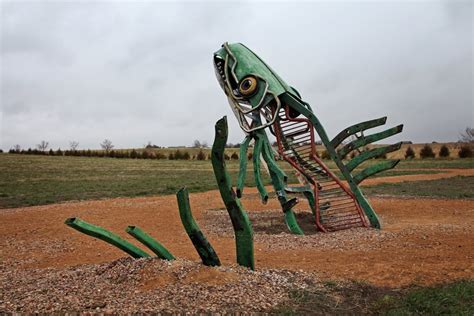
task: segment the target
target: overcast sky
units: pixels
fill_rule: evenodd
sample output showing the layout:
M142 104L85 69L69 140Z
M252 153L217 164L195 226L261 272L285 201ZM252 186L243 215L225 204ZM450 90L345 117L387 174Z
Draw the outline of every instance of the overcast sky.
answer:
M7 149L18 143L24 148L33 147L44 139L55 148L68 148L69 141L78 141L81 148L98 148L103 138L111 139L117 148L140 147L149 141L160 146L191 145L195 138L212 143L215 121L224 115L229 116L230 142L240 142L244 135L240 129L215 78L212 63L212 54L224 42L242 42L257 53L309 102L330 136L347 126L361 121L388 115L387 125L405 124L404 133L392 140L411 140L415 142L455 141L466 126L474 126L473 81L473 1L318 2L306 3L292 1L275 3L166 2L1 1L1 35L0 148Z

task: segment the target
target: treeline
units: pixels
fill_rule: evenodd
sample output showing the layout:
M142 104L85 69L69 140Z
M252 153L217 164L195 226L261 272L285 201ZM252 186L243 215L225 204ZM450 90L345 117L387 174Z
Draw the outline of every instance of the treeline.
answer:
M68 156L91 157L123 158L130 159L158 159L181 160L211 160L210 154L206 154L202 149L196 155L192 155L187 151L178 149L167 154L161 153L158 151L144 150L140 151L134 150L112 150L108 151L102 150L62 150L60 149L56 150L42 151L38 149L33 149L29 148L28 150L9 149L9 154L39 155L58 156ZM226 153L223 157L227 160L239 160L239 155L235 152L230 155Z
M419 157L422 159L430 158L434 158L437 156L440 158L448 158L452 155L449 149L446 145L441 146L437 155L436 154L430 145L426 144L422 148L419 153ZM460 158L473 158L473 152L472 145L468 143L465 144L461 145L460 149L458 150L457 155ZM406 150L405 155L405 159L411 159L416 158L415 151L409 146Z

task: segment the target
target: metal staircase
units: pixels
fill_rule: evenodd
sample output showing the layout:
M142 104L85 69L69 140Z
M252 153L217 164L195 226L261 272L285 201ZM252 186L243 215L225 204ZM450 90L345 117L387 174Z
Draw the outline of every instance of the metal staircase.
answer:
M282 106L277 114L278 118L272 127L277 139L279 153L283 158L295 168L305 177L312 187L315 200L315 219L317 227L324 232L341 230L356 227L369 227L368 222L363 212L357 202L354 195L328 167L321 161L316 151L315 134L313 125L305 116L295 117L288 106Z

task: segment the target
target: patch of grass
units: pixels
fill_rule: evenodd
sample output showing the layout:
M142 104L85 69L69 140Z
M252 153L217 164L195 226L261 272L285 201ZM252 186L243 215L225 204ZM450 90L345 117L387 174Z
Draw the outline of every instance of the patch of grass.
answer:
M463 280L449 284L424 288L409 288L401 290L376 287L364 282L338 283L327 281L323 283L323 287L311 286L305 289L295 289L288 291L289 300L273 309L271 313L283 315L354 315L365 314L388 315L474 315L474 280Z
M112 158L77 157L23 155L0 154L0 208L9 208L47 204L73 200L84 200L119 197L128 197L173 194L183 186L187 186L191 192L201 192L217 188L210 160L201 161L195 160L184 161L180 160L118 159ZM377 176L384 176L425 173L436 173L432 170L400 170L394 169ZM228 170L235 183L239 168L238 161L226 161ZM289 177L289 183L297 183L294 171L287 163L278 162ZM249 161L246 186L255 186L252 162ZM270 185L270 180L266 172L262 171L263 180L266 185Z
M470 280L464 280L453 283L436 287L422 288L413 289L400 296L387 295L375 302L373 310L379 314L392 315L474 315L474 281Z
M372 186L367 186L362 189L368 195L398 195L409 196L432 197L439 197L451 199L470 199L474 198L474 176L457 176L455 177L447 178L435 180L419 181L395 183L384 183Z
M311 286L307 288L290 290L288 294L289 300L275 308L271 313L282 315L353 315L370 314L372 310L374 302L378 301L386 295L394 295L395 291L384 288L379 288L363 283L356 282L344 283L325 281L322 287L316 286Z

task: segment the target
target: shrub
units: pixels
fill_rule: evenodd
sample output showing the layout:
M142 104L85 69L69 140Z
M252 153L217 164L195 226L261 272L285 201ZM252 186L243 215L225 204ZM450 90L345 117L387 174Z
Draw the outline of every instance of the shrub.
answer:
M423 148L420 151L420 156L422 159L429 158L433 158L435 157L435 153L433 151L431 146L427 144L425 144Z
M134 148L130 153L130 158L135 159L137 158L137 152Z
M3 153L3 151L4 150L0 149L0 153Z
M466 144L464 145L462 145L458 153L459 158L472 158L473 156L473 151L470 145Z
M415 153L413 149L409 146L406 151L405 154L405 159L411 159L415 158Z
M231 155L231 159L234 160L238 160L239 158L238 154L235 152Z
M204 152L201 150L200 150L197 155L196 158L198 160L206 160L206 156Z
M182 157L183 160L190 160L191 158L190 154L188 154L190 153L186 151L186 153L185 151Z
M440 149L438 156L441 157L445 158L450 156L450 152L448 147L445 145L443 145Z
M159 152L156 152L155 154L155 158L158 159L165 159L166 157L163 153Z
M183 154L179 149L175 151L174 155L174 159L179 160L183 159Z
M330 159L330 156L327 150L324 150L321 154L321 158L324 159Z
M375 158L380 159L387 159L387 155L388 154L384 153L379 155Z
M145 150L146 151L142 151L142 157L143 159L147 159L150 158L149 152Z
M356 151L352 151L350 155L351 160L352 159L355 158L357 154L356 155Z
M48 155L52 156L56 155L55 154L52 148L51 148L48 153Z
M56 150L56 155L59 156L63 156L63 153L59 147L57 151Z
M249 159L247 160L252 160L253 156L253 153L248 153L247 158Z
M224 159L226 160L230 160L230 156L228 154L224 153Z
M110 150L108 153L108 157L115 158L116 153L115 152L114 150Z
M174 153L170 152L168 156L168 159L171 160L175 160L175 156Z

